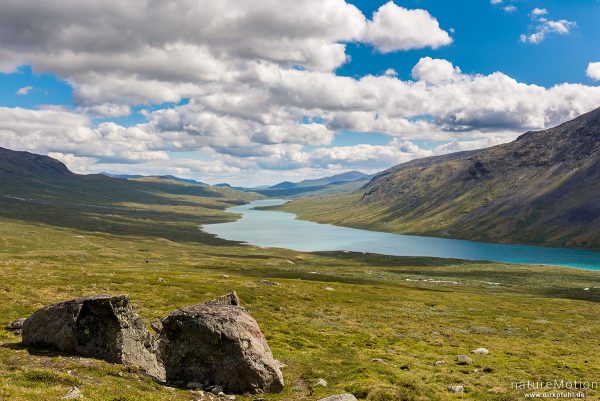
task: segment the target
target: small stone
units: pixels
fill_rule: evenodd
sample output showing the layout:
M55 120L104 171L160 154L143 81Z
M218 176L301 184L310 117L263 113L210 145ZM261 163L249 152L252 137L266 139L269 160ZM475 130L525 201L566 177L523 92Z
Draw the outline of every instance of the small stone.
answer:
M225 279L227 279L231 276L225 274L221 276Z
M460 365L471 365L474 363L472 359L468 356L464 355L458 355L457 358L457 363Z
M166 281L164 278L160 277L156 280L161 283L165 283Z
M445 361L441 360L439 360L435 362L434 365L435 366L441 366L445 364Z
M330 287L326 287L325 290L328 291L334 291L334 288Z
M74 387L70 389L69 392L62 397L62 399L78 399L82 398L82 394L81 390L77 387Z
M350 394L341 394L337 395L333 395L319 400L317 401L357 401L357 399L354 395Z
M23 324L26 319L27 318L19 318L8 324L5 328L5 329L9 331L20 332L23 326Z
M219 393L223 393L223 387L221 386L216 386L212 388L210 392L216 395L219 395Z
M203 389L204 386L200 383L196 382L188 382L186 385L187 388L190 389L194 389L192 390L199 389Z
M484 367L482 371L485 373L491 373L495 370L491 367Z
M372 362L381 364L385 364L385 360L379 358L375 358L371 360L373 361Z
M482 355L486 355L489 354L489 350L485 348L477 348L477 349L470 351L474 354Z
M227 399L233 401L236 399L236 396L234 395L229 395L228 394Z
M281 285L277 282L276 282L268 280L258 280L257 283L263 285L272 286L276 286Z
M464 386L460 385L451 385L447 387L449 393L464 393Z
M315 386L326 387L327 387L328 383L324 379L320 378L316 381Z

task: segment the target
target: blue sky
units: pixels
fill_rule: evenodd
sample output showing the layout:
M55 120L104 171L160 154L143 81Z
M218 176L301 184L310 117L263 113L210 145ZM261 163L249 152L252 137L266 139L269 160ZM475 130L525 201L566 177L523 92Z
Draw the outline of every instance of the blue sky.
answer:
M244 1L228 0L218 5L202 0L195 6L183 1L170 10L154 10L133 4L137 18L119 12L120 3L94 1L83 5L67 0L47 4L41 11L33 0L23 0L22 9L32 8L29 13L13 12L11 4L5 4L0 26L0 109L6 122L0 124L0 145L54 155L79 172L173 173L210 182L225 181L262 184L279 180L319 176L352 169L374 172L409 159L509 141L525 130L546 128L599 105L600 53L600 4L595 0L408 0L391 2L376 0L301 0L277 10L269 0L258 0L250 9ZM214 31L200 29L198 20L205 17L216 21ZM228 12L247 17L232 24ZM85 14L105 13L95 20Z

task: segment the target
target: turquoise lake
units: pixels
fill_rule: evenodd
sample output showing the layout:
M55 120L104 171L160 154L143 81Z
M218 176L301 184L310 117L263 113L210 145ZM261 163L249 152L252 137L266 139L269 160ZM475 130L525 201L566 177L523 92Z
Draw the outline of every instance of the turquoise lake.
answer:
M513 263L555 265L600 270L600 253L586 250L519 245L496 244L441 238L396 234L349 228L298 220L294 213L256 210L255 207L279 205L287 201L270 199L256 201L245 205L229 208L228 211L243 214L242 218L234 222L206 225L202 229L223 239L243 242L261 247L269 247L286 248L299 251L344 251L361 252L400 256L420 256L492 261Z

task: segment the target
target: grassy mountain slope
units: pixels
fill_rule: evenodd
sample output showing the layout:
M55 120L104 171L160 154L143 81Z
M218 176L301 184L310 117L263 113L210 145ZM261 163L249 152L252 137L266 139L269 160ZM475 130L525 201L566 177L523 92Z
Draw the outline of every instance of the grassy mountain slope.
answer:
M0 324L0 399L15 401L50 401L62 398L74 385L80 388L86 400L118 401L157 400L189 401L202 398L199 392L158 385L132 368L43 349L24 348L18 337L1 328L7 323L54 302L94 294L128 294L147 323L177 308L197 303L236 289L243 303L259 323L277 359L283 361L286 386L281 394L238 396L236 400L314 401L336 393L352 392L362 401L440 401L457 399L502 401L523 399L523 391L511 387L511 381L550 378L595 380L599 373L600 356L594 352L600 332L600 272L572 269L424 258L406 258L337 252L325 253L303 253L280 249L259 248L216 239L198 229L198 225L236 219L222 210L229 205L244 202L254 195L153 178L130 181L74 175L49 158L4 151L0 158ZM462 366L456 364L456 355L471 354L475 364ZM464 395L449 394L447 385L465 385ZM474 355L469 352L477 347L488 347L490 355ZM588 398L598 398L599 390L586 390ZM329 383L326 388L314 385L320 377ZM259 280L276 281L279 285L264 286ZM443 359L445 365L433 365Z
M388 231L454 237L497 242L543 243L549 245L600 248L600 108L552 129L527 133L510 143L479 150L417 160L396 166L377 175L367 184L354 193L337 197L294 202L282 208L298 213L300 217L330 223Z
M102 175L80 175L70 172L63 163L49 157L0 148L0 218L11 218L18 215L20 219L35 223L56 225L71 228L75 227L92 231L126 235L155 236L171 239L168 235L174 235L166 226L186 225L176 234L179 240L223 242L199 230L198 225L236 220L235 215L223 211L234 204L241 204L257 198L256 194L238 192L231 189L202 186L156 177L123 180Z

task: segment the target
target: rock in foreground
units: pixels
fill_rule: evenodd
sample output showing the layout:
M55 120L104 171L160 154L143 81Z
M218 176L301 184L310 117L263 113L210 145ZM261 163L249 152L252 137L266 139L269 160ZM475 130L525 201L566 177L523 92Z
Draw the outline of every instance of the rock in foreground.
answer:
M127 296L96 296L73 300L51 305L35 312L23 322L22 335L23 343L28 346L49 346L68 353L102 359L112 363L121 363L142 368L150 375L161 381L165 379L165 373L156 355L157 346L154 339L130 304Z
M159 335L160 350L166 371L167 381L173 383L201 382L206 386L221 386L227 393L262 392L280 392L283 387L283 377L277 361L273 357L269 347L257 323L244 308L240 307L238 297L233 293L205 303L174 311L162 321L162 329Z

